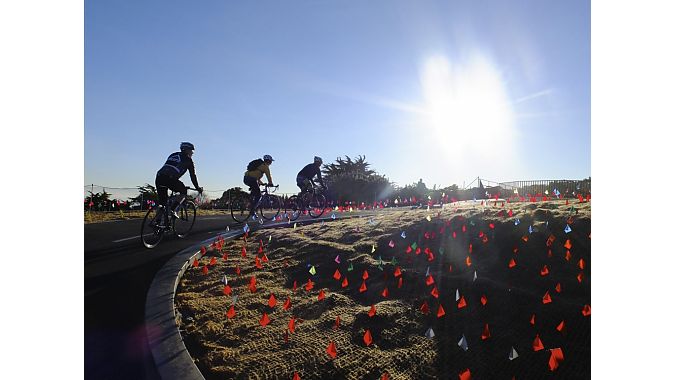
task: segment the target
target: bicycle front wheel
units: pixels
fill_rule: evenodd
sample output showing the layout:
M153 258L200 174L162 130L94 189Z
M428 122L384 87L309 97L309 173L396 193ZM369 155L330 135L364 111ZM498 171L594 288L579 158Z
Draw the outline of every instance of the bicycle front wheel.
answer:
M191 201L186 201L178 207L176 212L178 216L177 218L173 218L173 223L172 227L175 235L179 238L185 238L191 230L195 222L196 218L196 208L195 204Z
M158 245L162 239L164 234L164 228L158 227L158 223L163 216L160 212L154 209L149 209L144 218L142 223L141 234L141 240L145 247L151 249Z
M279 215L281 207L281 202L279 196L267 194L262 197L259 207L259 210L262 218L268 221L272 220Z
M230 200L230 212L232 217L236 222L243 223L248 220L251 215L250 204L250 196L235 195Z
M324 213L326 204L326 197L322 194L313 194L308 205L309 213L311 217L316 218L320 216Z

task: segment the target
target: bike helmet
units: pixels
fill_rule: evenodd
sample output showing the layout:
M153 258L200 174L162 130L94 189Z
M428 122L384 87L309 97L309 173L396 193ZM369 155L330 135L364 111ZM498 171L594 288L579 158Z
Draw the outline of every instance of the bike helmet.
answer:
M180 150L195 150L194 146L192 143L188 142L182 142L180 145Z
M318 156L315 156L314 159L314 163L317 163L322 164L323 162L322 158Z
M264 155L263 158L264 161L270 161L270 162L274 161L274 160L271 155Z

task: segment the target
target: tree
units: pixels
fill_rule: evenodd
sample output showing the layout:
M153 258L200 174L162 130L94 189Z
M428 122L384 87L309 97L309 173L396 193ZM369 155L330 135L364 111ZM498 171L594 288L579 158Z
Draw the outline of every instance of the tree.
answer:
M84 206L86 210L90 209L98 211L105 209L110 202L110 194L105 191L105 188L102 193L97 192L96 194L89 190L89 197L85 198Z
M354 160L346 154L345 159L338 157L334 163L324 164L323 167L324 179L329 188L327 196L330 199L334 199L340 203L348 201L353 202L370 204L375 201L387 198L394 190L391 182L384 176L369 168L370 164L366 160L366 156L359 156Z

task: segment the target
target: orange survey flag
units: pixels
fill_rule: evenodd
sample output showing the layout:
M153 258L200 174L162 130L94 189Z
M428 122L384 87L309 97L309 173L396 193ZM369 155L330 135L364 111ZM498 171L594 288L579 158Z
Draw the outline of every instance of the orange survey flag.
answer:
M226 315L228 319L232 319L235 315L235 312L234 305L231 305L231 306L227 312Z
M488 339L491 336L490 333L488 325L488 323L486 323L484 329L482 333L481 339L484 340Z
M335 344L332 340L325 351L332 357L330 358L334 358L337 356L337 352Z
M482 295L481 299L481 303L484 307L487 303L487 297L484 295Z
M569 250L572 248L572 243L571 245L570 239L567 239L565 243L564 242L564 247Z
M541 270L540 274L542 275L540 276L547 276L545 275L549 274L549 270L547 265L545 264Z
M437 314L437 317L440 318L445 315L445 311L442 305L440 303L439 306Z
M581 258L578 263L579 267L581 270L584 269L585 265L585 261Z
M363 337L364 343L365 341L366 346L369 346L372 342L372 337L370 332L371 331L367 329Z
M462 297L460 298L457 305L458 309L460 309L466 307L467 304L465 300L464 296L460 296Z
M533 350L536 351L536 352L544 349L544 347L540 339L539 334L536 334L536 336L533 342Z
M562 320L558 326L556 328L559 332L563 332L563 331L565 327L565 322Z
M268 305L272 308L274 308L275 307L277 302L275 297L274 294L271 293L270 297L269 298Z
M512 259L514 258L510 259L510 261L508 265L509 268L512 268L516 266L516 263L514 259Z
M368 313L368 316L371 317L375 316L376 312L376 310L375 305L371 305L371 307Z
M568 249L566 252L565 259L568 261L570 261L571 257L572 257L570 252Z
M264 327L271 322L270 321L270 320L267 314L267 313L264 312L262 317L260 321L260 325Z
M583 274L584 273L580 272L577 277L578 282L581 283L582 283L583 279Z
M555 290L559 293L561 292L561 287L560 283L557 283L556 288L555 286Z
M468 267L472 265L471 260L469 256L467 256L465 262L466 260L466 264Z

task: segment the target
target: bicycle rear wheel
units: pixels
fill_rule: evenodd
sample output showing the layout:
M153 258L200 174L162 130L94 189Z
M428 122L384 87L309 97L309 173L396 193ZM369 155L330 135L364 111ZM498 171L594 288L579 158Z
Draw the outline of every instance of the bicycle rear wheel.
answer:
M250 195L233 195L230 201L230 212L232 217L236 222L243 223L248 220L251 215L250 204Z
M191 230L195 222L196 218L196 208L195 204L191 201L186 201L180 205L176 211L178 218L173 218L172 225L174 233L178 238L182 238L186 237Z
M155 209L149 209L144 218L142 223L141 234L141 240L145 247L151 249L158 245L162 239L164 234L164 228L158 227L156 222L160 221L163 216L160 212Z
M286 212L290 221L294 221L298 219L298 218L302 212L301 202L297 195L292 195L287 201L285 207L285 214Z
M320 216L324 213L326 204L326 197L322 194L313 194L310 199L310 201L308 205L309 213L311 217L316 218Z
M281 207L281 202L278 196L269 194L265 194L262 198L259 206L259 210L262 218L268 221L272 220L279 215Z

